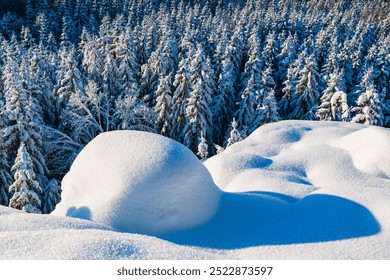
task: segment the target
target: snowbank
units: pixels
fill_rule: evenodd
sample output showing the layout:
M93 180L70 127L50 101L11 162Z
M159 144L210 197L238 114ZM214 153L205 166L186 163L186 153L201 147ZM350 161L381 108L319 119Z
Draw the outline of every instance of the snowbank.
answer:
M77 157L69 172L62 182L62 201L57 207L53 214L87 219L112 228L118 231L151 234L155 234L184 229L203 223L210 219L217 209L220 191L215 185L207 170L192 152L177 142L155 134L133 131L117 131L102 134L97 137L86 146Z
M7 259L226 259L390 259L390 133L389 129L353 124L326 122L284 121L263 126L244 141L234 144L221 154L206 161L205 165L211 173L183 146L164 137L138 132L116 132L104 134L92 141L80 154L64 181L63 201L56 210L57 215L85 218L83 220L52 215L35 215L0 207L0 258ZM142 235L116 231L126 231L148 234ZM218 190L215 183L224 191Z
M20 259L25 260L71 260L129 259L170 259L173 255L177 259L214 259L223 257L224 252L218 251L209 251L199 248L194 248L176 245L172 243L144 235L131 234L112 231L93 222L80 219L50 215L42 215L30 214L0 206L0 260Z

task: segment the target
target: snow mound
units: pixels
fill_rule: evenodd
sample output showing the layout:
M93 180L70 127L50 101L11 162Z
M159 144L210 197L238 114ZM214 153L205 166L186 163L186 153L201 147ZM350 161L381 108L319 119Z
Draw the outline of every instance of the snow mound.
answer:
M114 232L93 222L80 219L47 215L28 214L22 211L14 210L0 205L0 260L78 260L143 259L169 259L173 256L177 259L220 259L225 253L218 251L209 251L199 248L184 247L156 238L143 235Z
M62 182L62 200L52 214L87 219L112 228L118 231L140 233L153 235L161 233L193 227L210 219L214 214L218 205L220 191L213 181L208 171L192 152L177 142L162 136L145 132L129 131L115 131L101 134L88 144L80 153Z
M62 216L28 214L0 206L0 259L239 259L390 259L390 152L390 130L364 125L329 122L284 121L261 126L245 140L234 144L221 154L204 162L215 181L196 157L182 145L161 136L137 132L114 132L100 135L82 151L64 181L63 200L54 213ZM114 230L146 234L141 235ZM214 183L226 191L219 190Z
M359 130L344 137L335 140L331 143L335 147L343 149L349 152L355 167L362 172L367 174L386 178L390 179L390 131L376 127L370 127L363 130Z
M206 161L205 165L209 170L218 186L222 189L229 192L258 191L269 191L281 193L298 198L302 198L321 188L343 188L352 184L356 188L372 185L389 186L389 181L382 181L390 178L390 131L384 128L346 123L294 121L284 121L277 123L269 124L261 127L254 132L245 140L235 144L221 154Z

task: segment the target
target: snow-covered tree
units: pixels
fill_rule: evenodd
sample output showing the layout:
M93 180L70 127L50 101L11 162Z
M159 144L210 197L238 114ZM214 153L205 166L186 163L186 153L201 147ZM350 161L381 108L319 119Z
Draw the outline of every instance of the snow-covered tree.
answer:
M291 79L292 71L291 66L296 58L297 53L297 38L290 33L289 34L282 44L280 53L277 55L278 65L278 69L275 73L276 78L275 81L278 85L278 91L276 95L280 98L286 94L283 90L286 81Z
M3 114L7 121L7 125L3 130L3 137L8 157L12 162L15 158L17 149L23 143L31 158L39 184L45 184L47 180L47 176L49 172L46 165L43 149L42 138L42 124L43 122L41 114L42 110L37 101L31 94L28 87L28 79L25 68L26 61L22 60L20 67L18 67L12 54L7 52L7 63L4 69L3 74L4 87L5 107Z
M229 134L229 139L228 137L226 148L227 148L234 144L235 143L240 141L243 140L240 133L237 128L237 123L233 117L233 121L231 123L231 128L232 128Z
M293 68L290 66L288 69L286 79L283 83L282 93L282 97L278 103L279 111L281 116L285 118L291 114L291 113L294 109L294 101L296 101L295 97L296 91L296 82L295 77L293 73Z
M346 87L344 81L344 77L343 72L338 71L336 68L333 73L330 74L329 80L327 84L327 88L323 92L321 99L321 103L317 109L316 115L320 120L329 121L347 121L349 118L349 110L347 100L347 96L345 92Z
M100 133L111 129L111 122L110 105L108 99L99 88L94 81L89 81L85 88L85 92L74 92L71 94L67 104L62 114L62 119L61 128L69 134L76 142L84 145L88 143Z
M306 60L306 64L302 70L299 75L299 80L297 81L296 90L297 100L295 105L296 107L289 116L289 118L296 119L301 119L312 120L316 118L315 114L317 103L319 99L318 82L318 78L319 76L317 64L314 55L310 55Z
M57 84L54 89L54 95L57 100L56 105L57 114L61 114L61 112L66 106L71 96L75 93L80 94L84 91L84 87L81 73L78 67L78 64L76 60L76 52L73 47L69 48L64 47L60 51L60 56L61 60L60 67L57 74Z
M258 104L258 96L260 92L261 86L261 73L263 64L261 60L260 43L260 38L256 28L251 35L249 39L250 44L249 57L247 62L246 62L244 71L241 76L241 90L239 94L238 108L235 113L235 117L239 128L241 131L244 126L253 127L255 121L257 117L256 109Z
M357 106L353 107L352 112L356 113L355 114L351 121L357 123L361 123L371 125L377 125L382 126L383 122L382 102L380 94L377 91L374 84L374 78L373 74L374 72L373 67L370 67L364 75L357 91L360 94L356 103Z
M161 77L155 94L156 96L156 104L155 109L157 116L157 122L156 126L157 132L165 136L169 136L172 125L171 115L172 111L172 96L170 85L171 75Z
M184 144L193 151L196 152L198 144L198 136L202 133L207 142L212 144L212 113L210 109L212 101L212 95L215 90L215 83L212 70L209 59L205 55L202 46L198 45L198 49L193 55L189 71L190 71L190 77L192 86L188 101L186 108L186 122L184 128Z
M222 69L221 73L219 77L218 88L216 93L213 99L212 110L213 115L214 135L214 141L221 144L224 137L224 134L228 127L228 122L233 116L235 110L236 90L236 85L237 77L235 76L234 65L232 61L232 57L229 55L230 51L230 48L227 48L224 60L223 58L221 69Z
M214 144L214 145L216 152L217 155L222 153L225 149L217 144Z
M175 79L173 85L175 88L173 95L172 102L172 127L170 137L182 143L183 143L184 139L184 135L183 131L185 123L186 109L187 103L191 89L192 85L189 68L187 61L187 58L182 58L179 64L179 68L175 76Z
M203 135L206 140L211 138L212 134L211 132L212 124L212 114L210 110L211 98L209 94L205 89L205 87L201 78L200 77L193 87L192 91L190 95L186 109L186 118L187 122L184 128L184 145L194 152L198 151L199 139L199 135Z
M245 88L240 94L240 101L238 107L238 109L235 114L235 118L237 119L238 126L241 130L245 126L252 127L256 118L257 98L258 93L259 95L259 87L260 81L256 79L258 75L253 74L247 83Z
M350 113L348 104L347 99L347 94L342 91L338 91L333 94L331 101L332 118L335 120L340 121L349 121L350 119Z
M125 96L117 100L116 105L116 115L119 121L117 129L145 131L152 132L156 133L156 128L155 126L157 118L155 111L151 108L147 107L143 101L134 96Z
M47 184L44 190L43 191L43 198L42 213L44 214L48 214L52 212L55 208L57 204L61 201L61 188L59 182L55 179L51 179Z
M260 126L267 123L280 121L280 118L278 112L274 89L276 85L273 78L272 67L273 66L269 66L263 71L262 76L262 87L257 98L257 106L256 110L257 112L256 117L250 131L253 131Z
M42 193L42 189L37 180L35 175L33 163L28 152L23 142L18 149L18 154L16 158L11 170L13 171L14 175L14 180L13 184L9 187L9 191L12 195L8 206L17 209L22 210L29 213L41 213L41 200L40 196Z
M160 76L167 76L171 72L175 73L178 63L178 54L177 43L174 35L171 29L167 27L164 31L165 33L162 40L157 49L153 52L148 60L147 64L143 65L141 69L142 74L141 81L141 94L144 98L144 101L151 106L155 106L156 99L155 92L157 88L158 84L158 80Z
M206 140L203 136L203 134L201 134L198 146L198 150L197 154L201 160L205 160L208 156L208 145Z

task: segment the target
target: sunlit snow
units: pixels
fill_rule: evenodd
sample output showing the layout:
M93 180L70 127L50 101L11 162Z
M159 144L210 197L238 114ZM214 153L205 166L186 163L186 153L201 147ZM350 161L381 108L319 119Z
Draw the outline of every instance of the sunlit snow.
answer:
M63 200L52 215L28 214L0 206L0 259L212 259L216 258L245 259L390 259L390 133L388 129L362 125L328 122L284 121L262 126L246 139L231 146L221 154L211 158L202 165L185 147L164 137L142 132L110 132L97 137L81 152L63 182Z

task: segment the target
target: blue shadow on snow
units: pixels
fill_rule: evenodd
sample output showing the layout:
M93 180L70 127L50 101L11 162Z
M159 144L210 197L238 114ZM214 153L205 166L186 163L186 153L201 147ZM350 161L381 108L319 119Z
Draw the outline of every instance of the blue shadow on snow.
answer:
M237 249L251 246L272 245L280 245L315 242L332 241L373 235L380 232L380 226L373 215L363 206L350 200L336 196L321 194L314 194L298 200L292 197L275 193L258 192L254 193L223 193L217 212L211 220L197 227L177 232L159 235L158 237L178 244L221 249Z

